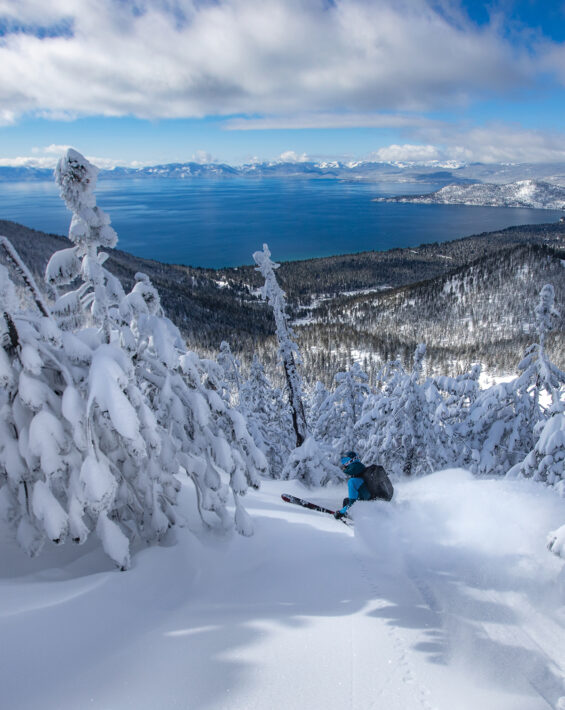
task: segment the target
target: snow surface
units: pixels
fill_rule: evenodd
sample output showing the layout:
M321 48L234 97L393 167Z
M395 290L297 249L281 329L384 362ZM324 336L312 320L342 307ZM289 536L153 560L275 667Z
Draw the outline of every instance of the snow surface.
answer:
M204 530L177 530L169 545L138 550L130 572L117 572L95 542L47 549L40 558L28 560L3 531L0 540L0 680L2 707L11 710L126 710L312 708L370 710L540 710L565 706L565 562L546 551L546 534L564 523L564 502L555 491L529 481L481 480L460 469L398 483L393 503L356 503L353 529L328 516L281 502L280 493L289 492L336 508L345 493L344 486L308 490L297 481L264 481L260 490L246 495L246 507L253 517L256 533L252 538L213 536ZM195 505L189 484L183 488L181 505Z

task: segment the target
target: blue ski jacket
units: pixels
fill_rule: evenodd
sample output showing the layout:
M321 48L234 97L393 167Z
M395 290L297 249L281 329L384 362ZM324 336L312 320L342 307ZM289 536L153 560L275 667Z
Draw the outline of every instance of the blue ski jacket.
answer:
M348 498L344 502L343 508L338 511L344 515L356 500L370 500L370 493L362 477L361 476L366 467L359 461L354 461L344 469L345 474L350 477L348 481Z

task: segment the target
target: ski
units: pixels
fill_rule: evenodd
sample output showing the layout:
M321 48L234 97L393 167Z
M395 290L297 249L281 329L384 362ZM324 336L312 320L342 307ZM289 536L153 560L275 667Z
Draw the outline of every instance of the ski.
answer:
M316 511L334 516L336 511L289 494L282 494L281 497L283 501L304 507ZM352 522L344 517L339 519L346 525L350 525Z

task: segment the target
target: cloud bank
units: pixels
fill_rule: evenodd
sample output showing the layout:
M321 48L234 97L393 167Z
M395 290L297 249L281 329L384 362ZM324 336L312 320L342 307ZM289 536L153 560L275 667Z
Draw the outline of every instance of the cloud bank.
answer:
M49 169L54 169L60 157L72 146L52 144L48 146L38 147L32 147L32 155L28 156L19 156L7 158L0 158L0 167L30 168ZM95 156L86 156L89 161L102 169L110 169L119 166L138 168L145 166L147 163L139 161L131 161Z
M145 0L49 0L0 0L0 19L5 30L0 40L0 121L9 122L24 113L60 116L86 115L135 116L151 119L206 116L320 114L335 112L425 111L443 106L463 105L474 98L532 86L539 71L562 70L562 49L546 43L535 51L506 41L495 25L477 27L451 3L429 3L424 0Z

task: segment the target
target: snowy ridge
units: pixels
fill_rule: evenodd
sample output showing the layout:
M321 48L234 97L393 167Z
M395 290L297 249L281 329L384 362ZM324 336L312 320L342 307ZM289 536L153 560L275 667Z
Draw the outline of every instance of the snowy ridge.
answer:
M531 179L526 179L507 184L484 184L462 185L450 184L433 193L417 196L403 196L387 198L374 198L378 202L400 202L424 204L457 204L479 206L508 207L519 207L541 209L565 209L565 188L545 182Z

